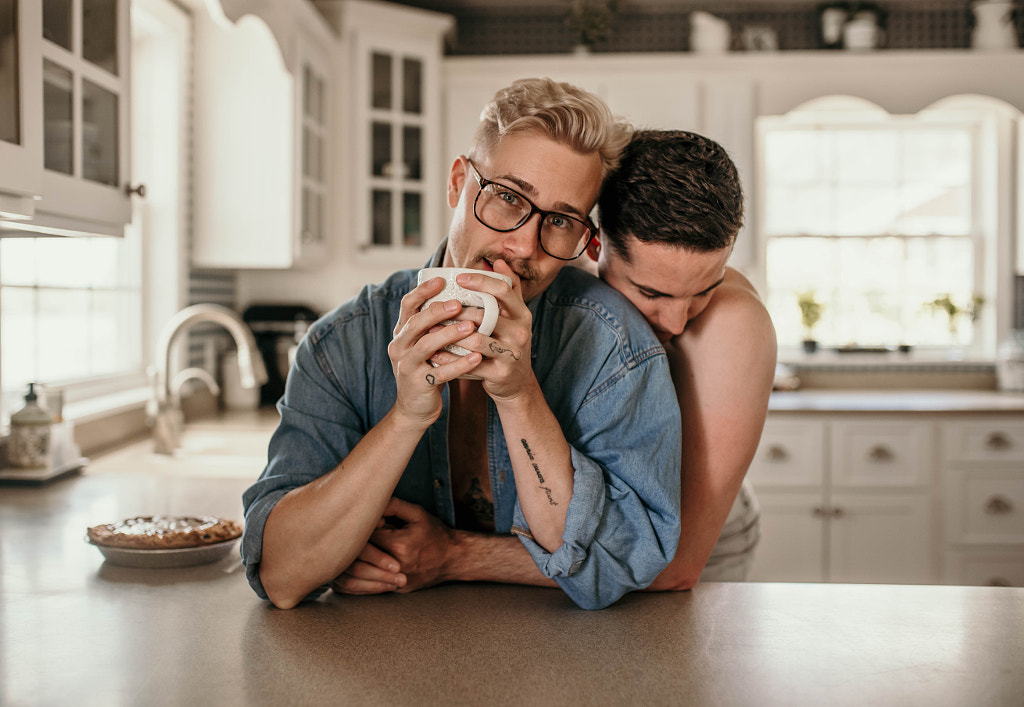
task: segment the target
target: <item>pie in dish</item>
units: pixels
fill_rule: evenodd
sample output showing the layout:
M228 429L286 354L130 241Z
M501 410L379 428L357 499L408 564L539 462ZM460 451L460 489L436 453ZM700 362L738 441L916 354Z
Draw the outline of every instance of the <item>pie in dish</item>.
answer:
M114 523L98 525L87 529L88 538L93 544L110 547L159 550L200 547L233 540L242 534L242 526L235 521L214 517L168 516L157 515L130 518Z

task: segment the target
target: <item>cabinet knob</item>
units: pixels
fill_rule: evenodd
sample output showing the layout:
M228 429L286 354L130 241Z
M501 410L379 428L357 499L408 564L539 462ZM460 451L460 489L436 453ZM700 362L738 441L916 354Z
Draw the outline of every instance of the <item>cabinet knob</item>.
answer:
M134 187L133 188L129 182L129 184L125 184L124 191L127 196L137 195L141 198L144 198L146 194L146 188L144 184L139 184Z
M985 586L1004 587L1010 587L1014 586L1012 582L1002 577L994 577L989 579Z
M991 515L1004 515L1013 512L1013 505L1011 501L1002 496L997 495L990 498L985 505L985 512Z
M783 447L777 445L773 445L767 449L766 455L769 462L779 462L787 460L789 457L787 450Z
M869 460L876 463L889 462L895 458L895 454L887 447L883 445L876 445L869 451L868 456Z
M996 431L989 434L986 439L985 444L986 447L992 450L1005 450L1011 447L1012 445L1006 434L1000 431Z

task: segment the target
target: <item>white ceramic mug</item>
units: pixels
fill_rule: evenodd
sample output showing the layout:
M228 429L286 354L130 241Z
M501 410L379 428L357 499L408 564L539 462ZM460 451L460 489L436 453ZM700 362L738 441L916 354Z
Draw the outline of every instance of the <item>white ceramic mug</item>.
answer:
M500 308L495 297L488 293L467 289L458 284L456 280L459 274L480 274L504 281L512 287L512 278L496 272L463 268L445 267L423 268L418 274L418 285L440 276L446 283L441 292L424 303L422 309L437 301L458 300L465 307L472 307L483 309L483 320L476 330L486 336L492 333L497 323ZM471 353L466 349L455 344L445 345L445 350L461 356ZM454 323L453 319L441 323L446 325Z

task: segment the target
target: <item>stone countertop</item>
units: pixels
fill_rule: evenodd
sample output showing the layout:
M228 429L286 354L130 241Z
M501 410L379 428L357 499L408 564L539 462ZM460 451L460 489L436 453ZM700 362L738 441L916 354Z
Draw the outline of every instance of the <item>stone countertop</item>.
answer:
M252 479L87 469L85 474L41 486L0 489L0 704L180 704L215 705L388 704L509 705L540 704L660 704L781 705L827 703L831 705L1019 705L1024 685L1024 588L707 583L685 593L633 594L599 613L579 610L559 590L505 585L448 585L407 595L343 597L332 594L289 611L277 610L251 593L234 552L214 564L178 569L137 569L111 565L84 540L86 526L142 513L209 514L241 518L240 495Z
M769 405L769 412L887 412L908 413L912 412L931 413L1024 413L1024 393L975 390L845 390L807 389L792 391L776 391L772 393Z

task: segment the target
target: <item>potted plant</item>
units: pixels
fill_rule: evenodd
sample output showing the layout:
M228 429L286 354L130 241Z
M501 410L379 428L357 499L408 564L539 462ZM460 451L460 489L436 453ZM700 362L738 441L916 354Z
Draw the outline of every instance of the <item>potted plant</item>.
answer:
M947 293L925 303L925 308L934 313L943 312L947 317L947 324L951 343L956 343L958 334L960 321L966 316L972 324L980 315L980 310L985 301L984 297L978 294L972 295L970 302L962 307L952 299L951 294Z
M612 20L616 10L617 0L569 0L566 12L566 24L577 33L577 53L587 53L599 42L607 39L611 32Z
M813 329L821 318L824 305L816 298L814 291L798 293L797 300L801 314L801 321L805 331L805 337L803 341L804 352L813 353L817 350L818 343L813 336Z

